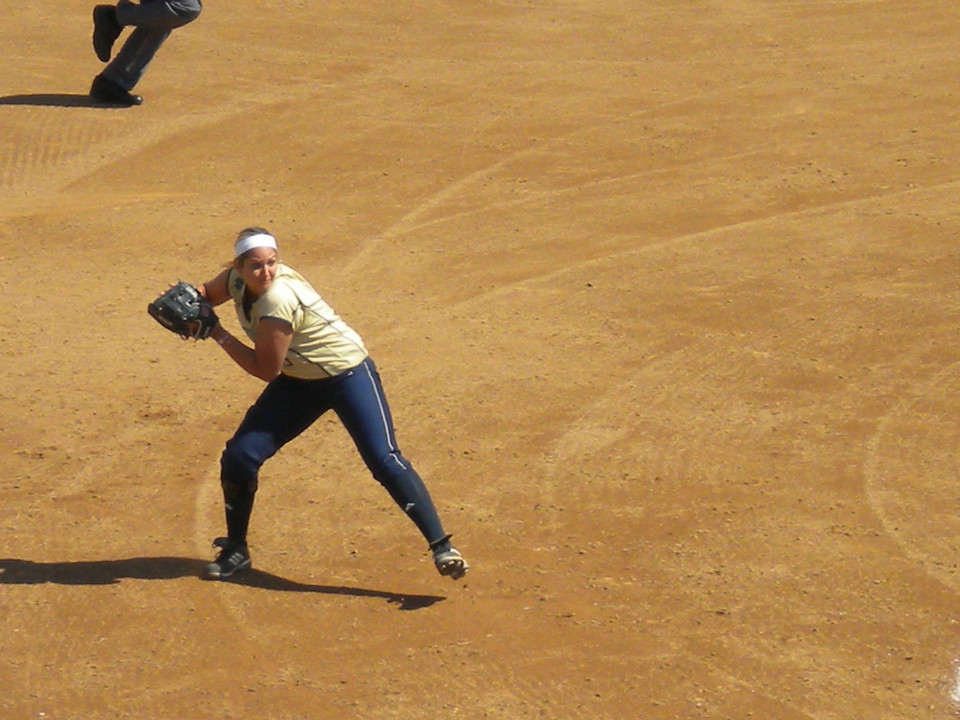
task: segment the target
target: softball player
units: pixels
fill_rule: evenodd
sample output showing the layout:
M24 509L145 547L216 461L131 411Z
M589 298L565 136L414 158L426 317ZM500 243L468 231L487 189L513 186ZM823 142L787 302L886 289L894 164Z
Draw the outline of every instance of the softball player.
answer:
M275 238L263 228L248 228L240 233L234 247L234 263L198 290L214 307L232 299L240 325L253 343L252 348L218 325L210 335L234 362L248 373L267 382L266 388L248 411L221 456L221 486L224 498L227 534L213 543L221 549L215 561L207 566L204 575L208 579L223 579L251 567L247 533L262 464L330 409L337 413L371 472L418 528L432 552L439 573L459 580L469 567L446 533L425 484L397 446L393 424L378 372L359 335L348 326L297 271L279 262Z
M115 5L96 5L93 11L94 28L92 41L97 56L103 63L110 61L113 45L127 25L135 28L114 59L94 79L89 93L92 98L103 103L127 107L142 104L142 97L130 92L139 81L151 61L172 30L193 21L200 15L202 8L201 0L143 0L138 4L128 0L121 0Z

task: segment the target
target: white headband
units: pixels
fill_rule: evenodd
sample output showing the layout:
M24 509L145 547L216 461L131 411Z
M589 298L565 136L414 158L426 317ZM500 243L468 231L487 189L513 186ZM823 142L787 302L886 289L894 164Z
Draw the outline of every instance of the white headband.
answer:
M277 249L277 244L275 239L272 235L265 233L259 233L245 237L237 241L234 248L235 258L238 258L245 253L253 249L260 248L268 248Z

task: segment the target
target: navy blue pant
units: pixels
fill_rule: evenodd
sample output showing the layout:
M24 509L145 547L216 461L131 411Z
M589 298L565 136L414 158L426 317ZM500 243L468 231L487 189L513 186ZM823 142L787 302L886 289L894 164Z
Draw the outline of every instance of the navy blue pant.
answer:
M328 410L334 410L351 436L368 468L415 524L431 547L438 547L448 539L425 484L397 447L392 419L377 370L372 360L368 357L362 364L335 377L318 380L302 380L281 375L270 382L256 402L247 412L235 434L227 443L221 458L221 483L224 494L228 533L231 542L245 544L260 467L282 447L302 433Z

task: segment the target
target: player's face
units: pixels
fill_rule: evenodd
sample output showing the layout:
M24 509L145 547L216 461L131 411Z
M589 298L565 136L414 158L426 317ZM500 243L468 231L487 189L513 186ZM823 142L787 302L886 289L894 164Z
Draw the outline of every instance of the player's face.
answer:
M278 260L276 251L271 248L258 248L253 250L244 258L240 273L244 280L247 288L251 295L258 297L269 288L275 278Z

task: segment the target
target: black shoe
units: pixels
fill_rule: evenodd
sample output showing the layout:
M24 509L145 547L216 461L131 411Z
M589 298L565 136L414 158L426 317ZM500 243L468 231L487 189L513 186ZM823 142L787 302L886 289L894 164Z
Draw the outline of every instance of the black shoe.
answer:
M252 562L246 545L233 544L226 538L217 538L213 543L213 547L220 547L221 551L214 562L207 565L203 574L203 579L214 580L220 580L228 578L237 573L251 569Z
M104 104L127 107L139 105L144 101L142 97L131 93L114 82L106 78L101 75L97 75L94 79L89 93L90 97Z
M92 39L94 49L97 56L102 62L107 62L110 58L113 44L122 32L122 27L117 20L115 7L108 5L96 5L93 10L94 29Z

